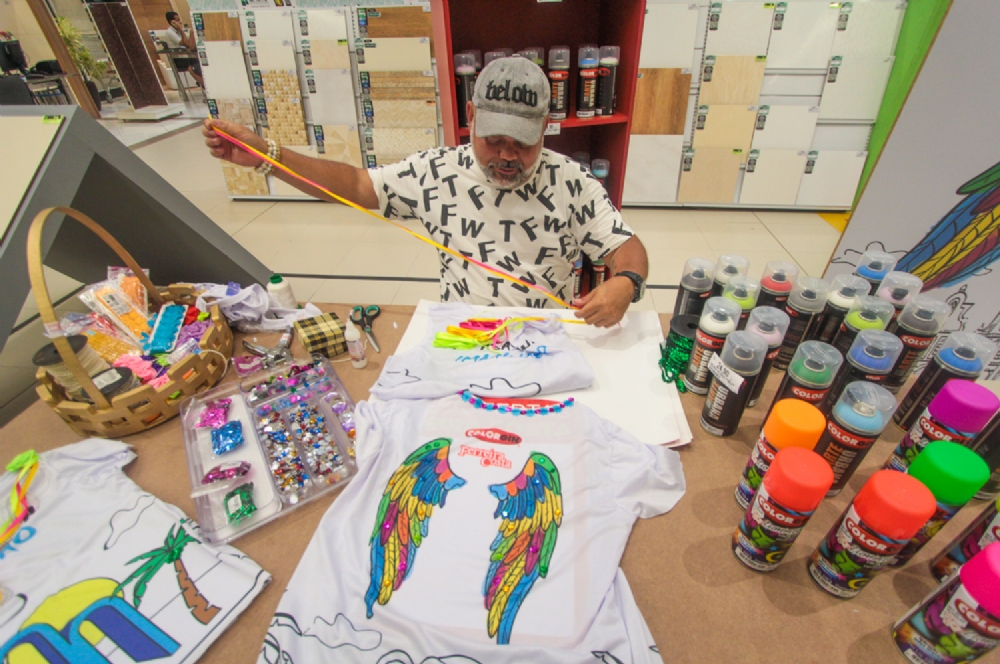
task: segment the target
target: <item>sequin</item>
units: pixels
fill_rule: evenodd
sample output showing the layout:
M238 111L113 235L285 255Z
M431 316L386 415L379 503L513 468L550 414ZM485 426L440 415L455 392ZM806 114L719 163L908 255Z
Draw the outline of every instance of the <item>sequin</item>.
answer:
M212 430L211 437L213 453L217 455L221 455L229 452L243 445L244 439L241 422L235 420L226 423L219 427Z

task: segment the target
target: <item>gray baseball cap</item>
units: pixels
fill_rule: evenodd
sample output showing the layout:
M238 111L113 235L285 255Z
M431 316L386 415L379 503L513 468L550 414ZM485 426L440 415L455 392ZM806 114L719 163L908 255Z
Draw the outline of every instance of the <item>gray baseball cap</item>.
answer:
M549 107L549 84L541 68L526 58L515 56L494 60L482 70L475 85L473 102L476 109L475 122L475 134L482 138L499 135L508 136L527 145L534 145L541 140Z

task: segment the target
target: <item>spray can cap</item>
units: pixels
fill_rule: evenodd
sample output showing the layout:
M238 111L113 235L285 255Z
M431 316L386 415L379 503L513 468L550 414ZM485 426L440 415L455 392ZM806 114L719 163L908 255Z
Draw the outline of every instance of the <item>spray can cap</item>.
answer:
M827 282L820 278L800 276L796 281L789 297L789 303L801 312L816 313L820 312L824 309L831 286Z
M762 366L768 350L766 341L758 335L747 331L735 331L728 336L722 350L721 359L727 366L742 374L753 374L759 371Z
M903 349L902 341L893 334L879 329L868 329L860 332L853 342L848 354L853 363L867 371L873 373L883 374L891 371Z
M686 288L693 291L698 292L709 290L711 287L715 265L711 260L700 258L691 258L685 263L681 279L681 284Z
M732 324L730 331L735 330L736 324L741 314L741 308L737 303L730 299L722 297L712 297L707 300L700 320L700 327L706 327L705 323L717 328L720 324Z
M469 50L463 51L463 53L470 54L474 56L476 69L481 71L483 64L483 60L481 51L477 49L471 49Z
M859 330L872 329L884 330L895 313L895 308L889 303L877 297L866 295L858 295L845 318L845 323Z
M609 172L610 164L609 160L599 158L591 160L591 171L595 177L602 178L606 178Z
M942 348L938 351L937 356L943 363L956 370L974 376L978 376L984 366L997 353L997 346L991 341L980 335L969 332L957 331L948 335Z
M746 330L758 334L767 342L769 348L773 348L781 345L790 323L789 317L785 312L770 306L755 307L750 314Z
M732 277L746 275L749 268L749 261L742 256L733 254L725 254L720 256L715 268L714 280L723 284L727 283Z
M910 330L928 335L936 335L941 329L952 313L948 304L927 294L918 294L913 296L909 302L903 309L899 316L899 325Z
M870 250L863 254L855 271L856 274L872 281L881 281L895 266L897 261L895 257L885 252L876 250Z
M916 457L909 466L907 473L920 481L929 489L938 502L954 506L963 506L979 491L991 475L989 467L981 457L967 447L950 441L935 441L928 444Z
M849 308L851 304L858 295L866 295L870 289L870 285L868 282L854 274L842 274L833 279L830 295L830 300L835 299L839 301L841 307Z
M487 51L484 55L484 66L488 66L493 60L501 59L508 56L505 50L500 49L496 50Z
M571 53L569 46L554 46L549 49L548 62L550 69L569 69Z
M931 491L914 477L895 470L879 470L874 473L864 485L853 501L853 505L859 517L879 534L897 540L909 540L921 529L936 511L937 503Z
M749 310L754 307L758 298L760 290L760 283L750 277L744 276L734 276L728 282L723 291L723 297L729 298L738 303L743 310Z
M589 170L591 162L590 153L582 151L573 152L572 159L583 166L584 166L585 170Z
M894 396L884 387L865 381L856 381L848 384L832 411L836 419L845 426L859 433L876 436L884 430L897 407L897 402Z
M897 308L902 308L911 300L913 296L920 293L924 283L920 278L908 273L899 271L890 271L883 279L876 293L877 296L892 304Z
M994 542L984 548L970 560L961 567L959 572L961 583L976 602L994 617L1000 616L1000 559L1000 542Z
M462 74L475 73L475 56L470 53L459 53L454 56L455 73Z
M798 399L790 398L780 400L775 404L763 426L763 435L772 446L779 450L790 447L800 447L810 450L814 449L826 426L826 418L815 405Z
M1000 408L1000 400L990 389L967 380L953 379L946 383L928 405L928 409L932 417L943 425L964 433L975 434L982 430Z
M527 47L518 52L519 55L529 60L540 67L544 66L544 47Z
M810 512L818 506L833 484L834 474L830 463L814 451L797 447L790 447L779 451L776 455L763 479L763 485L773 500L783 506L795 511Z
M599 49L597 45L587 44L589 45L583 45L578 48L578 66L581 68L592 68L598 66L599 53Z
M605 65L618 65L620 54L620 47L616 46L601 46L599 52L600 64Z
M829 387L843 362L843 356L838 350L828 343L812 340L801 343L797 349L787 371L798 381L819 388Z
M792 263L781 261L773 261L767 263L761 278L761 284L762 288L781 293L789 293L799 274L799 268Z

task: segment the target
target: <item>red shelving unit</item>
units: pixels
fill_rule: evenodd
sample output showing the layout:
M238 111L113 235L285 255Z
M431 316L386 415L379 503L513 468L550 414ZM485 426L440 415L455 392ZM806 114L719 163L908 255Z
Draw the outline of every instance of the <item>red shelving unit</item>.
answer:
M560 2L541 2L534 0L431 0L435 47L445 139L446 144L452 146L468 141L469 131L459 126L454 81L453 54L469 49L490 50L507 46L515 51L531 46L549 47L560 45L570 46L573 63L570 80L570 108L568 118L560 123L560 133L545 137L545 147L567 155L580 151L588 152L592 157L610 160L608 192L614 204L620 207L623 185L646 0L576 0ZM617 82L616 110L614 115L586 120L574 117L577 88L576 48L582 44L615 45L621 48Z

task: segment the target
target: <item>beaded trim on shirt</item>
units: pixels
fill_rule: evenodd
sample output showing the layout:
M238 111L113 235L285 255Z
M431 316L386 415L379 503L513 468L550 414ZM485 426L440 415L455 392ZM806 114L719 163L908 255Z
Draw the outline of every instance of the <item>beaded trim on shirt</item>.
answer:
M558 413L574 405L575 400L571 397L561 402L550 401L548 405L537 405L517 404L511 405L497 404L474 395L467 389L460 393L462 400L477 408L504 413L509 413L515 416L524 415L528 417Z

